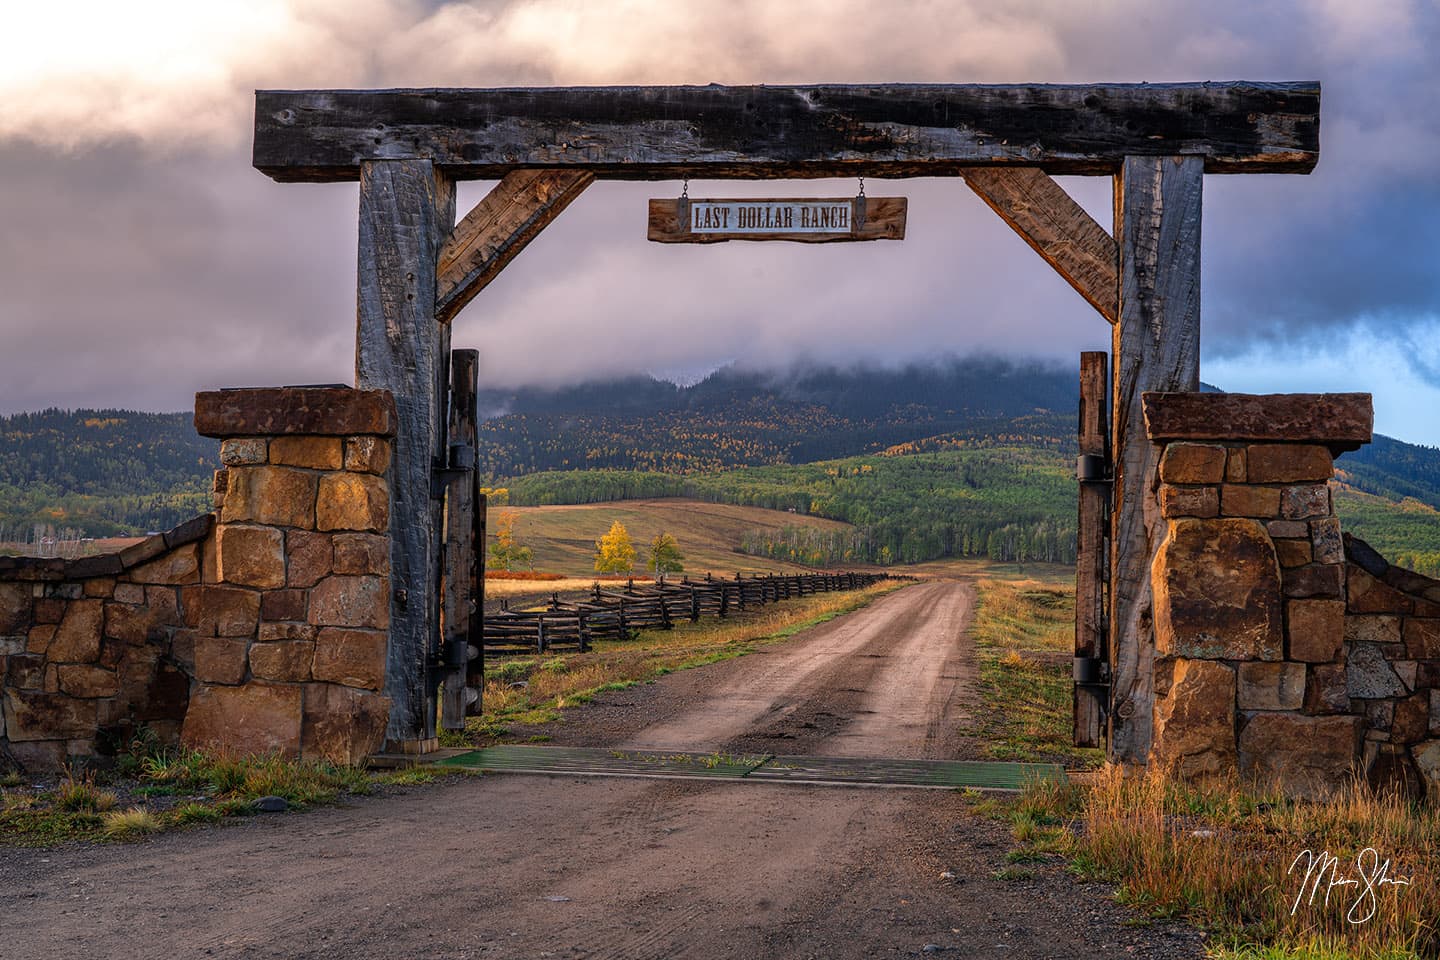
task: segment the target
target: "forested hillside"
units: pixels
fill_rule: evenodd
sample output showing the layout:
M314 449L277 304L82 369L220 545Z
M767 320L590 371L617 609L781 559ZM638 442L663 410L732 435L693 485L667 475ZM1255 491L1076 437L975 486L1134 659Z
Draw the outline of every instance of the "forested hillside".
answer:
M849 522L855 531L767 530L745 537L744 549L756 555L822 564L859 560L905 562L957 555L1068 561L1074 556L1074 373L1068 370L987 360L964 360L892 370L803 369L780 375L722 370L688 388L644 377L560 389L483 393L479 460L490 484L506 487L514 503L535 505L681 496L722 503L768 507ZM37 526L80 537L131 534L166 528L208 508L218 443L195 435L189 414L51 410L0 419L0 541L34 539ZM1440 451L1376 436L1374 443L1337 461L1344 487L1337 503L1346 528L1418 570L1440 573Z
M788 511L852 523L857 530L823 532L801 528L754 533L741 545L748 554L826 565L855 561L912 563L947 556L986 556L998 560L1040 560L1068 563L1075 557L1075 494L1071 458L1060 444L1004 445L990 443L923 454L866 456L803 464L749 467L727 472L686 477L627 471L551 472L519 478L507 488L510 504L539 505L672 496Z
M723 369L687 389L643 377L556 390L482 393L479 459L492 477L510 477L546 471L608 468L691 474L762 464L801 463L879 451L908 441L948 433L970 439L1030 438L1067 439L1072 432L1077 397L1074 374L1052 367L973 359L893 370L804 369L783 377Z
M159 414L120 410L49 410L0 418L0 542L33 539L36 525L53 527L56 532L95 537L137 533L168 528L210 507L210 476L217 467L217 442L196 436L190 414Z

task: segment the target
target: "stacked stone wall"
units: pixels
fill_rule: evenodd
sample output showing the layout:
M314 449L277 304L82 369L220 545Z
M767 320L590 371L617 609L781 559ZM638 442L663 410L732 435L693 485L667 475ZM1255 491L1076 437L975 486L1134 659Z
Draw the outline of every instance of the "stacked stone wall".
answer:
M1334 454L1369 440L1369 395L1247 396L1146 395L1147 424L1162 449L1154 506L1165 520L1165 535L1153 563L1156 693L1151 767L1186 777L1242 775L1305 797L1325 796L1360 772L1376 786L1440 794L1440 583L1391 566L1363 544L1343 536L1330 489Z
M143 726L162 743L176 743L187 711L193 674L195 631L186 626L184 597L203 581L207 544L213 541L213 520L208 514L142 541L117 554L70 560L0 557L0 764L41 772L108 755L127 747Z
M1365 736L1361 763L1369 782L1396 785L1413 795L1423 792L1440 797L1440 582L1392 565L1362 541L1346 535L1347 599L1344 642L1347 649L1346 693L1353 711L1364 718Z
M197 395L196 426L202 434L222 439L215 512L111 555L74 560L0 557L0 762L30 770L48 770L106 756L126 747L142 727L164 744L180 743L213 750L359 762L382 747L390 702L384 694L390 602L389 473L395 417L390 394L337 387L219 391Z

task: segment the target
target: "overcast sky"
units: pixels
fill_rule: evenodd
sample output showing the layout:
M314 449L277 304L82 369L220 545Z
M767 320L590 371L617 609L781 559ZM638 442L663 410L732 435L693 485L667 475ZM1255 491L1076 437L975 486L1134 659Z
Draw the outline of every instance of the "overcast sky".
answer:
M356 185L275 184L248 165L254 88L662 83L1282 81L1322 81L1321 162L1312 176L1209 176L1205 188L1202 378L1231 391L1371 390L1376 394L1378 429L1414 442L1440 442L1440 0L1077 2L1073 0L825 0L420 2L416 0L76 0L6 5L0 58L0 413L57 405L188 410L197 388L351 380L353 363ZM868 181L867 193L910 196L908 237L903 243L660 245L645 242L645 198L677 194L679 183L598 183L587 191L455 320L455 345L480 348L484 383L500 386L646 371L684 376L728 361L773 367L795 361L890 363L974 350L1074 363L1078 350L1108 348L1110 327L957 180ZM691 195L850 195L853 180L760 184L691 182ZM1109 180L1064 179L1067 189L1109 227ZM462 213L490 186L471 182L460 189Z

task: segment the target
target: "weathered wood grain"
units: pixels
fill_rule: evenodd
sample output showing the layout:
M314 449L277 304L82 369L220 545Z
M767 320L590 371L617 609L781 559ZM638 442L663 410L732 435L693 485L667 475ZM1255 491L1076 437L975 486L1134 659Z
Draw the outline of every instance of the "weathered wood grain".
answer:
M1225 439L1229 440L1326 444L1336 453L1354 450L1371 441L1373 430L1373 405L1370 393L1284 394L1263 395L1202 393L1146 393L1143 397L1147 435L1154 441Z
M392 702L387 738L394 749L433 737L436 711L428 672L438 638L438 508L430 496L433 458L443 447L445 420L437 389L444 363L443 326L434 319L435 279L439 251L454 222L454 184L427 160L367 161L360 173L356 379L360 388L389 390L394 396L398 422L390 480L390 509L392 604L385 692Z
M1108 482L1081 481L1078 498L1076 585L1076 620L1074 654L1077 659L1102 657L1105 651L1104 632L1105 571L1109 561L1107 542L1110 491ZM1107 355L1102 352L1085 352L1081 356L1078 428L1079 454L1105 459L1108 447L1107 384ZM1103 732L1104 705L1100 688L1075 683L1073 704L1073 740L1076 746L1099 747Z
M578 170L517 170L507 174L457 225L441 250L438 267L436 317L447 323L582 192L595 179L592 173Z
M443 584L443 660L445 668L441 706L441 725L445 730L464 731L467 711L471 611L474 603L476 544L473 538L476 482L475 469L478 351L457 349L451 355L448 441L451 449L449 468L466 472L452 475L446 490L445 566Z
M253 164L281 181L353 180L368 160L419 158L432 160L457 179L498 179L512 170L528 167L587 169L599 177L623 179L873 176L956 176L959 163L1036 165L1054 174L1115 174L1124 156L1197 155L1210 173L1307 173L1319 159L1319 83L1225 83L1060 85L960 85L678 86L499 89L263 90L256 93Z
M991 168L971 168L964 172L965 183L1107 320L1115 324L1118 312L1118 254L1115 240L1047 174L1036 168Z
M681 200L675 199L653 199L649 200L647 240L666 243L712 243L730 241L783 241L813 243L847 242L879 240L904 240L908 202L905 197L866 197L864 201L864 217L850 233L790 233L784 234L743 232L709 233L692 233L680 213ZM859 202L852 198L838 198L827 202L838 203ZM717 202L696 198L688 202ZM808 201L813 199L825 202L822 198L803 198ZM726 202L736 202L736 198L726 198Z
M484 681L485 581L487 542L488 498L480 493L478 463L475 477L472 541L475 545L475 554L472 566L474 577L472 589L475 605L470 621L469 654L467 673L467 686L475 690L477 695L467 706L467 714L474 716L482 714Z
M1146 437L1141 396L1145 391L1197 391L1199 387L1201 214L1204 160L1199 157L1127 157L1116 186L1117 224L1121 282L1118 321L1113 330L1112 417L1114 464L1110 614L1112 681L1108 750L1112 762L1133 766L1146 763L1152 734L1154 644L1150 569L1166 528L1155 501L1158 467L1157 447Z

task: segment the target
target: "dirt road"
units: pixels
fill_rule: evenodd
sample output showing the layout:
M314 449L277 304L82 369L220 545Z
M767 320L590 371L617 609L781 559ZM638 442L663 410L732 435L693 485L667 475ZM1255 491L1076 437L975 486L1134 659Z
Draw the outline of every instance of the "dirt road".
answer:
M1022 957L1201 956L1196 934L1174 924L1134 928L1101 886L1074 883L1057 863L999 876L1011 845L1005 824L977 817L958 793L727 783L494 776L427 787L354 805L177 834L136 845L0 851L0 954L8 958L285 957L829 958L919 956ZM786 753L945 756L970 747L953 730L972 702L973 663L963 630L973 595L964 583L919 584L762 652L624 691L570 715L557 729L567 742L738 749L783 747Z

